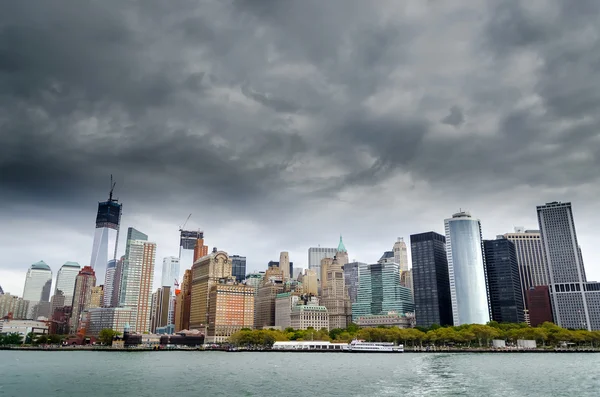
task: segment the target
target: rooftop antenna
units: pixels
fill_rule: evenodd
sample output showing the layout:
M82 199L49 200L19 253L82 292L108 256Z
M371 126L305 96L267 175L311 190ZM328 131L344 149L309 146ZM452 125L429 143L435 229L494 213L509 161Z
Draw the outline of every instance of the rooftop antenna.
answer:
M113 202L113 191L115 187L116 183L117 182L113 182L113 176L111 173L111 186L109 194L109 201Z

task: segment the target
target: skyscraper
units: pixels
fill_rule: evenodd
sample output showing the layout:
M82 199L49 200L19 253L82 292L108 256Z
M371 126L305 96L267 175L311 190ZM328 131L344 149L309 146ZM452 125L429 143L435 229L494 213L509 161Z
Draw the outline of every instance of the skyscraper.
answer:
M366 264L361 265L359 269L360 278L358 292L356 302L352 304L352 319L355 320L362 316L381 315L386 315L393 312L403 315L407 313L414 313L414 305L411 294L409 289L400 285L400 265L389 261L388 263Z
M119 204L117 199L113 199L113 193L114 185L111 178L111 189L109 193L109 197L107 201L98 203L98 209L96 219L96 227L93 244L90 265L94 270L97 277L96 283L102 286L105 282L105 274L107 270L108 261L116 259L121 213L122 215L122 204Z
M49 266L44 261L40 261L31 265L27 272L24 286L23 299L29 301L29 311L27 317L32 319L36 313L34 311L35 307L41 302L49 302L52 280L52 272Z
M446 244L446 249L449 271L449 277L454 326L465 324L485 324L490 321L487 286L480 220L471 217L468 212L460 212L453 215L453 217L445 220Z
M75 262L65 262L59 270L57 274L54 295L57 295L61 290L63 294L65 306L71 306L75 287L75 282L81 268L79 264Z
M489 294L489 298L492 320L499 322L516 323L520 323L525 321L525 314L523 296L519 274L519 267L515 247L511 241L503 237L496 240L484 240L484 247L487 278Z
M202 252L202 250L196 253L196 247L200 239L202 242L201 246L203 246L203 231L194 231L180 230L180 244L179 255L180 265L185 269L191 268L191 267L198 258L203 256L207 254L207 252Z
M447 257L445 248L446 240L444 236L434 232L427 232L410 236L414 293L415 313L417 326L428 327L434 324L445 326L453 324L453 320Z
M304 290L305 294L311 294L317 297L318 293L318 284L316 272L312 269L304 269L304 273L298 276L298 280L302 283Z
M117 270L118 260L114 259L108 260L107 269L105 275L105 282L103 288L103 299L102 306L106 307L110 307L112 303L112 299L113 293L115 286L115 279Z
M130 227L127 236L139 239L128 239L127 243L126 252L121 279L121 285L120 300L121 306L132 309L135 313L135 321L130 325L132 331L139 333L147 332L150 326L151 293L154 274L156 243L146 241L147 236Z
M280 256L279 265L283 272L284 276L284 280L290 279L293 273L293 267L290 266L289 253L284 251L280 253Z
M401 272L408 271L408 265L407 246L402 237L398 237L397 241L394 244L393 248L394 262L399 264Z
M261 283L256 291L255 298L255 304L254 327L258 329L267 328L275 326L275 307L277 294L283 292L284 288L284 278L282 269L278 266L270 266L265 273Z
M355 303L356 302L359 284L359 269L361 265L366 265L366 263L356 262L351 262L344 265L343 268L345 283L351 303Z
M232 275L236 278L237 282L242 282L246 277L246 256L233 255L230 257L232 261Z
M161 277L161 286L169 286L172 294L174 294L175 284L176 281L179 282L180 265L180 261L178 257L171 256L163 258L163 263Z
M333 248L311 247L308 251L308 269L314 269L320 282L321 276L321 271L320 267L322 259L327 258L332 258L336 255L337 249Z
M346 328L351 321L352 315L352 304L348 295L348 291L345 285L344 273L342 267L336 255L331 264L327 266L327 271L325 276L327 281L326 285L321 289L321 305L327 308L329 315L330 329L341 328ZM342 256L343 260L347 260L347 253L342 243L341 247L344 251L338 251Z
M519 267L519 274L525 307L526 313L526 321L528 321L528 312L529 310L526 297L526 293L530 288L538 286L547 286L549 283L548 271L541 242L541 235L539 230L526 230L522 227L515 227L514 233L504 233L504 237L512 242L515 246L517 260Z
M567 328L595 330L600 329L600 283L587 282L581 251L579 247L572 211L571 203L552 202L537 207L537 212L545 258L548 267L550 294L555 322L559 326Z
M72 311L70 325L70 333L77 333L80 324L82 312L89 308L91 299L92 291L96 284L96 280L95 273L91 266L84 266L79 272L76 279L73 297Z
M232 334L239 331L244 328L252 328L254 321L254 287L236 283L234 277L227 279L221 279L218 284L212 286L209 293L208 322L206 333L206 343L217 343L226 342Z
M150 330L151 333L156 333L156 328L164 327L172 323L170 316L172 307L171 302L172 294L170 285L166 285L157 289L152 295L151 321Z

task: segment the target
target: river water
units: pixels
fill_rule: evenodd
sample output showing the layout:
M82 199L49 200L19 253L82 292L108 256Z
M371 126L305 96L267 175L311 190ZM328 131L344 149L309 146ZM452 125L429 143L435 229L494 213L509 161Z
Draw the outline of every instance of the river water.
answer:
M429 353L379 354L311 353L143 352L62 352L0 351L0 397L42 396L46 397L115 396L159 396L163 397L214 396L478 396L518 396L571 397L600 396L600 354L471 354Z

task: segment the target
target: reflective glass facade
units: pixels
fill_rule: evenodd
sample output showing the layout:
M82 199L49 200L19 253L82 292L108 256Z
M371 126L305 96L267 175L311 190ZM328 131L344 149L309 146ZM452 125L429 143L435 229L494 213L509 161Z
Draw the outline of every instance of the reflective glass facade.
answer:
M235 277L237 282L242 282L246 277L246 256L233 255L229 257L232 261L232 276Z
M453 319L454 326L465 324L485 324L490 321L487 287L480 221L471 217L466 211L452 215L453 217L445 220L446 244L446 251L448 263Z

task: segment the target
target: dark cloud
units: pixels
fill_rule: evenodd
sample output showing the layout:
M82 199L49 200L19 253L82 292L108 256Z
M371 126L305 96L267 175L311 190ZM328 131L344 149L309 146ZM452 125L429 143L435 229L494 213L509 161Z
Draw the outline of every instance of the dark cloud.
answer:
M95 204L107 196L109 175L115 175L118 196L124 204L124 225L144 228L159 244L159 256L171 255L176 248L177 225L190 213L215 244L249 257L251 270L261 268L281 250L291 251L295 263L305 264L307 246L327 243L343 232L357 260L376 260L397 236L433 229L441 231L442 219L460 207L470 207L481 219L490 238L518 223L535 227L534 205L555 199L572 200L583 216L577 216L585 256L600 257L585 235L593 228L600 167L600 103L598 1L499 2L487 6L477 3L379 1L377 8L361 0L301 1L203 1L85 2L74 6L71 1L35 2L26 0L12 3L0 16L0 198L3 202L2 223L16 225L13 231L0 236L3 259L0 276L4 290L30 264L44 257L57 263L72 259L85 262L89 255ZM57 234L35 249L26 248L11 236L31 231L41 241L50 228Z

